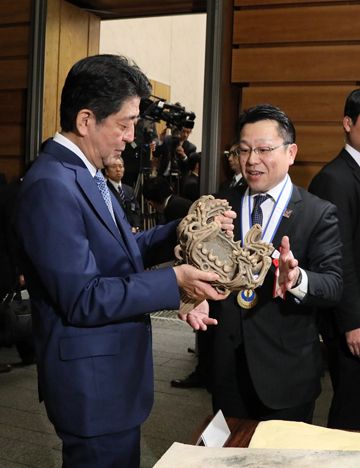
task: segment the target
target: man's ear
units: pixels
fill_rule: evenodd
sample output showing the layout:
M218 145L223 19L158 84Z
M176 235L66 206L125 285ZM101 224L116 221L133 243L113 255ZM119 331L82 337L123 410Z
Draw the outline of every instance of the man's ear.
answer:
M353 124L352 120L349 116L345 116L343 119L343 127L346 133L349 133Z
M81 109L78 113L76 119L76 126L77 130L81 136L86 136L88 132L89 128L89 125L94 121L94 117L93 112L88 109Z
M290 166L293 165L297 154L298 148L296 144L295 143L291 143L290 145L289 143L289 164Z

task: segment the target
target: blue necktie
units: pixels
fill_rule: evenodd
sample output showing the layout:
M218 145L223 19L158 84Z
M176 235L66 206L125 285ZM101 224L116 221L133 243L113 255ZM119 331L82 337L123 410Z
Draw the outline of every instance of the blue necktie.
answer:
M94 178L94 179L103 198L114 220L114 214L111 199L110 193L107 185L106 180L100 170L98 170Z
M261 227L262 225L263 217L263 213L261 208L261 204L270 196L267 194L263 195L257 195L254 199L254 205L252 213L252 224L260 224Z

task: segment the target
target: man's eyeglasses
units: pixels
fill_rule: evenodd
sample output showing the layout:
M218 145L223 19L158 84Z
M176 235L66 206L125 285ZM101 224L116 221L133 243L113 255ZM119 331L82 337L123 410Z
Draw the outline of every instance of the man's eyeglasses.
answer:
M243 148L238 148L233 151L234 155L238 156L247 157L253 152L258 155L262 156L266 156L270 154L273 151L283 146L286 146L290 144L292 144L288 142L286 142L274 147L265 147Z

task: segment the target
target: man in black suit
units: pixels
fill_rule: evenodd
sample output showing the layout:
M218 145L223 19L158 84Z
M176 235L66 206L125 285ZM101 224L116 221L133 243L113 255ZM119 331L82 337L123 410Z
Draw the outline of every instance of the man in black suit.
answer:
M214 327L212 396L214 412L221 409L226 416L260 420L279 419L311 422L316 399L321 391L322 354L313 306L327 306L339 300L342 286L341 245L335 206L292 184L287 170L294 162L297 151L294 126L286 114L276 107L269 105L260 105L245 111L240 118L239 150L242 173L248 185L225 192L230 204L239 216L235 226L235 239L244 242L244 237L254 222L252 214L260 216L257 220L263 226L263 240L272 242L277 252L273 253L273 267L268 273L262 286L254 291L233 292L222 305L210 304L211 315L218 320L218 326ZM278 261L280 269L277 283L274 271ZM259 208L253 208L260 200L265 200ZM265 199L257 199L258 195L266 195Z
M165 223L182 218L187 215L189 209L192 203L190 200L184 198L174 194L171 186L165 177L157 176L159 177L149 178L144 182L143 191L143 196L151 205L159 215L159 223Z
M232 178L229 180L227 180L220 185L220 190L224 190L228 188L232 188L239 187L245 183L245 182L242 176L239 156L240 156L238 148L238 143L231 145L230 150L223 153L226 155L229 167L233 174Z
M360 287L360 135L360 89L355 89L348 97L345 104L343 123L346 144L335 159L324 166L311 182L309 190L319 196L334 203L338 209L339 224L343 248L344 291L340 303L334 308L322 312L319 316L321 331L328 353L329 368L334 392L328 419L328 426L334 428L360 430Z
M125 170L123 157L119 157L119 159L111 165L104 168L104 172L107 179L107 184L111 192L113 193L123 209L133 232L138 232L141 228L142 223L140 207L135 195L134 190L130 186L123 183L122 182Z

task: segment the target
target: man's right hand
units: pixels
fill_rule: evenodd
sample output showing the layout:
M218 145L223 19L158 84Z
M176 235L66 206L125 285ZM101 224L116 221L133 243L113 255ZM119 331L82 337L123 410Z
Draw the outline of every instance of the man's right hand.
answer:
M354 356L359 357L360 357L360 328L356 328L358 329L351 330L345 333L345 335L348 347L350 351Z
M215 300L221 300L226 298L228 296L218 292L208 283L218 280L219 276L213 272L204 272L192 266L184 264L173 268L176 275L178 286L189 299L198 302L206 299Z

